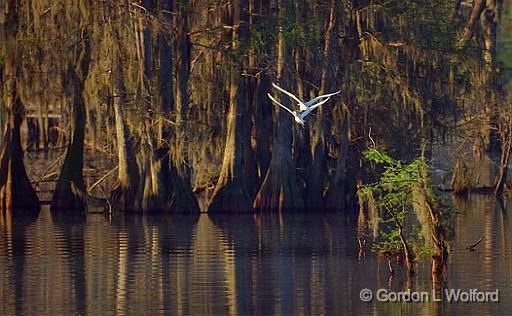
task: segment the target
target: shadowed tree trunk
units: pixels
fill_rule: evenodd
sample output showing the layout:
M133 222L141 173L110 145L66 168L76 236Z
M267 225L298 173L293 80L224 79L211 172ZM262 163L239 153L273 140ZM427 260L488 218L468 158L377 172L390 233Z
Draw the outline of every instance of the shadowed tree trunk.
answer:
M345 210L347 178L347 163L349 147L349 139L350 123L348 110L344 107L342 110L342 119L343 121L341 131L341 138L339 156L336 167L335 177L328 190L325 197L325 205L326 209L334 211L340 211Z
M324 204L323 198L324 188L324 175L326 171L325 154L326 150L325 135L327 120L325 118L326 109L323 108L330 105L326 104L317 109L317 118L316 122L312 122L311 135L311 156L312 160L310 164L309 173L307 184L307 188L306 205L308 209L314 211L323 209ZM324 38L322 58L322 69L319 95L325 94L332 85L330 82L333 81L330 70L331 64L331 44L336 21L336 10L334 1L331 0L328 6L328 19L326 23Z
M259 181L258 184L263 180L268 170L271 156L270 152L271 142L271 133L267 132L272 129L272 117L273 105L266 94L271 90L270 77L266 74L262 74L258 81L258 86L256 87L255 98L255 105L253 123L254 145L254 150L257 163Z
M87 208L86 198L87 194L83 176L83 160L85 131L86 111L84 98L83 94L85 81L88 75L90 60L90 51L89 36L86 32L84 36L81 40L79 55L75 65L69 64L67 73L63 74L73 87L73 133L70 140L61 172L54 191L51 204L51 211L85 211Z
M480 22L483 42L482 59L486 70L484 76L485 84L484 95L486 100L483 106L483 110L486 122L482 125L481 132L483 139L483 144L477 144L488 150L497 149L498 138L493 128L497 125L498 119L496 113L497 113L496 72L496 50L498 22L501 12L502 4L502 0L475 0L470 14L463 32L459 41L459 45L462 49L476 32L478 22Z
M152 127L146 121L144 142L145 150L142 154L144 165L144 185L142 201L142 207L144 211L151 212L159 212L169 210L171 206L172 189L171 185L169 159L169 147L167 143L171 135L168 126L165 122ZM171 16L167 13L162 13L162 11L171 12L172 8L172 0L167 0L159 3L159 17L165 22L163 29L159 30L158 37L158 55L155 55L155 61L158 57L159 64L158 81L158 104L162 115L168 119L170 112L174 106L172 69L171 24ZM146 20L144 31L144 74L145 88L150 98L150 87L155 76L152 64L151 35L151 30ZM151 8L151 1L145 1L144 4L147 10ZM156 139L154 133L159 136Z
M7 127L0 153L0 209L4 212L9 212L12 210L18 210L21 212L38 212L40 208L38 198L34 190L26 173L23 158L23 152L21 144L20 128L23 118L24 106L14 90L11 100L13 100L9 110Z
M297 181L295 166L292 156L292 131L293 118L287 111L276 105L273 105L275 109L276 124L274 132L274 139L272 149L272 156L266 176L259 191L256 196L253 207L260 211L299 211L304 209L304 202ZM285 89L289 89L290 85L287 79L291 75L285 72L285 65L289 65L290 55L284 40L283 26L279 24L279 31L277 47L277 78L279 85ZM280 21L284 21L289 4L287 0L280 0L278 3ZM290 102L280 102L283 103L290 108Z
M485 0L475 0L473 4L472 10L470 14L465 27L461 36L459 40L459 46L464 47L474 34L477 24L481 14L485 7Z
M258 54L252 45L247 51L247 66L243 70L244 96L243 101L245 105L242 117L243 161L243 178L245 188L251 199L251 209L252 207L252 202L260 186L257 162L256 159L256 153L252 145L251 137L254 123L253 119L254 109L260 106L256 102L256 92L258 83L255 70L257 67L256 58ZM251 36L250 31L254 26L255 16L255 1L251 0L243 0L241 5L243 9L241 10L242 22L241 27L247 35L240 34L245 42L249 42Z
M240 213L252 210L251 202L251 198L246 189L243 177L244 160L245 156L244 147L249 145L248 133L244 133L242 124L247 113L245 102L246 84L241 72L243 71L245 56L242 61L233 61L233 65L230 73L230 80L229 111L227 121L227 132L223 163L220 175L215 189L213 198L208 210L210 213L226 212L235 213ZM235 57L237 54L238 42L246 40L248 33L248 0L240 1L236 0L232 2L230 16L233 28L232 35L232 52Z
M7 125L3 131L5 132L0 151L0 212L4 215L16 209L16 215L25 213L38 214L40 207L39 201L35 191L31 184L26 172L24 165L20 131L24 113L24 106L17 92L17 80L19 73L19 63L17 63L19 49L15 43L18 30L18 15L22 9L18 7L17 1L9 1L1 2L0 9L0 36L4 42L0 48L0 53L3 59L1 63L0 91L3 103L7 106Z
M191 43L189 33L189 21L188 10L190 9L188 3L178 3L174 1L174 11L176 14L175 23L177 30L176 36L177 54L176 85L177 86L175 102L176 106L176 125L174 156L171 162L171 180L173 192L171 211L175 212L192 213L199 212L199 206L196 198L193 193L190 178L190 169L187 149L188 135L188 127L187 120L189 109L189 95L188 84L190 73Z
M170 160L169 156L170 152L170 148L168 144L169 140L172 136L168 124L164 123L158 126L158 131L159 139L155 141L149 134L146 138L151 145L150 177L146 179L146 185L144 190L143 205L144 210L149 211L165 211L171 209L171 198L173 193L171 183ZM168 120L172 110L174 109L174 96L172 70L172 64L171 27L172 19L170 14L166 13L161 13L160 17L165 23L163 30L160 31L158 37L158 53L159 65L158 86L159 96L158 103L164 117ZM160 12L171 12L173 8L173 0L164 0L159 4Z
M267 132L272 130L272 116L273 106L266 94L272 89L271 84L271 80L267 72L262 72L255 78L249 78L249 94L252 99L254 106L250 109L252 113L252 128L251 132L252 136L251 143L256 164L254 169L255 173L255 177L252 184L254 188L249 188L252 198L256 194L267 172L271 156L270 152L272 133ZM251 9L250 17L251 25L261 25L270 13L270 0L249 2L255 7ZM266 67L259 56L251 52L249 58L249 69L260 69ZM265 41L261 50L263 55L270 55L274 44L270 41Z

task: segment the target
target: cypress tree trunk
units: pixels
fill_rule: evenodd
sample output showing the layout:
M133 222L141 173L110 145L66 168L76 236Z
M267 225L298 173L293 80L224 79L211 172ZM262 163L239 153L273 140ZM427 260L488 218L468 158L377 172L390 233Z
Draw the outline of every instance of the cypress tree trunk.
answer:
M254 123L253 119L254 109L260 106L256 101L257 78L253 74L255 69L257 69L256 58L257 52L254 47L250 47L247 52L247 67L243 68L243 73L248 74L243 77L244 88L242 94L244 97L244 108L241 119L242 120L243 164L243 180L245 188L251 199L251 209L253 199L256 194L260 184L259 179L256 157L256 153L252 145L251 138ZM242 22L240 26L240 36L247 42L250 38L250 31L254 24L255 5L253 0L245 0L240 3L242 8L240 13Z
M230 86L229 111L227 121L228 128L223 162L221 172L215 189L213 198L208 210L212 213L224 212L237 213L247 212L251 210L251 199L245 187L243 175L243 167L245 155L244 147L249 144L248 133L244 133L242 123L247 113L244 99L246 87L245 81L241 74L244 62L240 61L237 65L232 66L230 73ZM239 36L242 41L248 36L248 0L240 1L236 0L232 2L230 13L233 27L232 36L232 54L237 54ZM238 28L238 35L235 28Z
M23 160L23 154L20 131L24 112L24 106L17 93L16 81L19 74L17 59L18 55L18 47L15 43L18 31L18 14L21 9L16 1L8 0L0 6L0 15L4 16L0 23L0 38L10 45L0 45L0 53L4 59L1 68L0 86L3 102L7 107L7 125L4 131L4 138L0 150L0 210L2 217L8 214L15 215L11 212L16 210L16 215L20 214L36 216L41 208L35 191L32 186L26 172Z
M160 123L155 127L150 127L147 121L144 126L145 132L142 156L143 166L143 186L142 207L145 212L160 212L170 209L172 192L170 175L169 156L169 148L166 143L161 140L170 138L169 128ZM144 50L144 82L145 96L151 98L151 87L156 75L153 69L153 59L159 61L158 84L158 100L159 110L167 119L173 107L172 67L171 30L168 26L172 23L169 13L160 13L159 18L166 22L163 29L158 32L158 47L154 59L152 55L152 30L148 21L144 22L143 42ZM167 0L159 3L159 12L172 10L172 1ZM144 0L144 7L148 10L152 8L151 1ZM156 139L154 134L159 135Z
M260 185L266 174L270 163L271 155L270 151L272 136L268 131L272 130L273 126L272 117L273 105L267 96L268 91L272 90L271 81L268 75L262 74L258 81L255 94L255 102L253 124L253 132L255 140L254 150L257 163L258 173L258 184Z
M318 210L323 208L324 204L323 198L324 186L324 175L326 170L325 155L326 150L325 135L325 131L327 130L325 116L326 110L324 106L330 106L326 104L317 109L317 119L312 126L311 131L311 154L312 160L310 164L307 186L306 206L310 210ZM319 95L325 94L327 90L331 86L328 82L332 81L333 76L329 70L332 34L335 27L336 22L335 5L333 0L331 0L328 9L328 19L325 31L324 38L322 59L322 69Z
M299 211L304 209L304 202L297 181L295 166L292 156L292 131L293 118L287 111L276 105L274 105L277 120L274 132L274 139L272 149L272 156L268 171L260 189L256 196L253 207L260 211ZM284 73L285 65L289 64L290 55L284 40L283 27L280 24L277 47L277 79L280 85L285 89L289 89L289 83L287 79L291 75ZM285 19L289 3L285 0L279 0L278 5L280 22ZM289 102L280 102L284 105L290 107Z
M420 167L418 170L419 177L418 182L413 185L412 190L412 198L414 210L422 225L426 224L425 230L429 232L431 236L425 236L425 238L431 237L433 247L432 258L432 275L442 275L448 259L448 246L446 242L446 229L443 224L443 219L441 211L442 207L436 199L432 190L428 185L428 177L425 168ZM423 222L421 218L427 219Z
M12 103L9 110L8 123L0 152L0 210L4 213L14 210L25 213L39 212L40 208L39 201L35 191L32 186L26 173L23 158L23 152L21 144L20 128L23 118L24 107L14 88L12 95Z
M510 107L507 109L498 116L502 117L498 123L498 129L499 131L501 148L500 149L500 161L498 173L498 179L497 177L494 193L499 196L501 196L505 188L508 175L508 166L510 161L510 157L512 152L512 107L508 106Z
M348 109L342 109L343 114L342 119L343 120L341 132L341 140L338 161L337 161L335 177L328 189L325 198L325 205L326 209L334 211L340 211L345 210L347 170L347 163L349 147L349 139L350 123Z
M113 91L114 95L113 99L115 116L115 123L118 154L118 178L115 186L111 194L112 207L116 210L131 212L141 210L137 192L140 177L135 155L133 139L127 125L124 112L125 102L125 94L121 61L120 45L117 45L113 58L113 67L112 71L113 81Z
M171 163L171 181L173 189L171 212L177 212L192 213L199 212L199 206L196 198L193 193L190 178L190 169L188 165L188 155L186 146L188 139L188 126L187 121L189 106L189 96L188 83L190 72L191 44L189 33L189 29L188 4L178 3L174 2L174 9L176 16L175 23L177 30L177 37L176 41L177 49L176 96L175 100L177 116L176 122L177 126L175 140L174 156Z
M491 72L494 73L496 64L496 54L497 32L499 19L501 8L501 0L485 0L486 4L484 9L481 14L481 19L483 30L484 48L483 55L483 59L486 65Z
M485 0L474 0L472 10L470 14L463 32L460 37L459 42L459 47L464 47L473 35L475 31L477 23L480 18L480 16L485 7Z
M68 65L68 69L67 73L62 75L68 77L73 88L73 131L61 172L52 197L51 208L52 211L85 211L87 208L86 198L87 194L83 176L83 159L86 117L86 108L83 94L85 82L89 71L90 57L90 47L88 35L86 33L80 44L80 50L76 65Z

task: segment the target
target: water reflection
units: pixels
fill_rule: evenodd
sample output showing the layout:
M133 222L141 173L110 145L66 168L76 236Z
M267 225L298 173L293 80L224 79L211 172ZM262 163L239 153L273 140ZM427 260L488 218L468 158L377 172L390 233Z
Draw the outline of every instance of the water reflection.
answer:
M418 273L409 281L401 270L390 280L386 264L368 252L365 260L358 260L359 250L354 223L337 214L319 214L215 216L118 216L111 219L96 214L84 218L53 216L44 208L39 217L21 221L3 217L0 226L0 315L57 314L111 315L115 314L152 315L216 314L223 315L252 314L363 314L432 314L481 312L485 314L508 313L512 309L510 284L512 273L509 206L500 204L492 197L472 196L467 199L457 199L453 201L462 211L456 222L456 235L444 288L479 289L483 290L500 289L501 302L497 304L399 303L360 302L359 292L362 288L400 290L407 288L418 291L432 291L429 260L418 266ZM464 248L480 237L484 240L473 253Z
M2 304L0 304L0 314L23 314L25 307L18 298L23 296L23 292L27 282L31 282L25 276L29 273L26 262L33 252L34 246L27 238L27 230L37 219L39 212L23 212L23 217L20 217L10 212L0 212L0 296L2 299Z

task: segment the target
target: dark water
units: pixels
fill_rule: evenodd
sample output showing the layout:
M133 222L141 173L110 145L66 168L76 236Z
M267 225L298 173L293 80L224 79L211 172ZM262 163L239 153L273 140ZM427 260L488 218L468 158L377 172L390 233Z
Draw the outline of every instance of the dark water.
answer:
M315 215L210 217L205 214L195 217L108 217L93 214L86 219L52 218L48 210L43 210L37 219L24 221L3 218L0 227L0 315L109 315L208 314L225 315L248 314L331 314L340 315L453 314L512 315L512 292L510 288L512 272L511 241L511 209L500 208L492 197L473 196L468 200L455 201L462 210L456 221L456 238L452 247L451 259L444 287L451 288L489 290L499 289L500 303L468 303L428 302L418 303L360 302L359 293L364 288L375 290L381 288L398 291L407 286L416 291L432 291L428 260L419 265L417 274L407 284L401 269L391 280L385 262L380 262L370 251L364 260L359 259L354 223L337 214ZM474 253L464 248L482 235L484 240Z

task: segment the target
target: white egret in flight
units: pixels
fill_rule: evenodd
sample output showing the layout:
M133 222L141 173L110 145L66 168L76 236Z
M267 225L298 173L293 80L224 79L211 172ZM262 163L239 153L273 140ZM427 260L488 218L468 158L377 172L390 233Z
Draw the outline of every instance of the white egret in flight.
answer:
M290 109L283 105L275 99L269 94L267 94L270 99L277 104L286 110L294 116L296 122L302 125L304 125L305 121L305 117L309 114L315 109L330 99L330 97L316 104L309 107L304 111L303 110L300 114L295 111L290 110Z
M273 87L282 92L286 94L290 97L297 101L300 108L300 112L304 112L305 111L314 104L318 101L325 98L329 98L329 97L337 94L341 92L339 91L332 93L318 96L306 102L301 101L300 99L293 94L285 90L274 83L272 83Z

